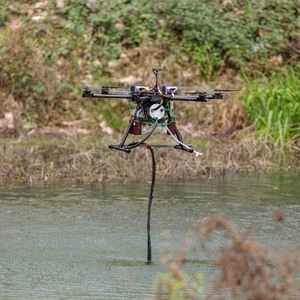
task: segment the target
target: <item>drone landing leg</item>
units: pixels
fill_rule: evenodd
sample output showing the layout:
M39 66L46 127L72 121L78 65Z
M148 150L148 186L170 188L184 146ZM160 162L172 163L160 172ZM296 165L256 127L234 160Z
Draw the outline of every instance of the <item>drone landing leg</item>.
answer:
M109 148L118 150L123 151L127 153L129 153L132 151L129 149L125 149L124 146L126 140L128 136L131 131L133 124L133 119L131 119L128 126L125 131L121 141L120 144L116 145L109 145Z
M192 146L185 145L183 142L182 136L177 127L176 125L175 130L175 134L177 138L180 143L181 144L174 147L176 149L187 151L191 153L195 152L194 151L191 147Z
M150 192L148 204L147 226L147 264L151 264L152 260L151 238L151 231L150 224L151 214L151 210L153 198L154 187L155 183L156 169L156 165L154 155L154 151L152 147L150 146L147 148L151 151L152 163L152 179Z
M177 127L176 125L175 130L175 134L179 141L182 142L183 142L182 136Z

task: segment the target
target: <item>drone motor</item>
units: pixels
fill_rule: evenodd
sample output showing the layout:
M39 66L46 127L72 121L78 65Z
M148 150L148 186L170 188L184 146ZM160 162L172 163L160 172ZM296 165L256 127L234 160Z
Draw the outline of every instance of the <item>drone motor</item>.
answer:
M178 88L175 86L167 86L163 85L165 86L160 86L160 88L161 92L165 95L173 95L178 94Z
M130 92L133 94L137 94L146 89L146 86L138 85L134 85L130 86Z

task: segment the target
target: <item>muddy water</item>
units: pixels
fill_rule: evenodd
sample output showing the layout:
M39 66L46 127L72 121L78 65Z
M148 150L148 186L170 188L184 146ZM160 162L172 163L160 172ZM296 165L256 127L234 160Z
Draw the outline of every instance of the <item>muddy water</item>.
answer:
M146 227L147 205L150 186L149 182L134 184L111 184L95 187L70 186L46 188L26 188L0 189L0 299L155 299L154 283L159 271L160 260L163 255L162 245L168 232L168 248L176 255L181 245L186 232L197 220L212 214L220 213L231 221L246 229L250 227L255 230L255 238L263 243L283 250L290 246L300 246L299 224L300 220L300 176L274 174L266 176L241 176L233 178L193 182L164 183L157 181L155 189L151 223L152 227L152 252L153 264L147 265ZM204 292L210 288L210 284L217 275L217 270L214 261L202 254L188 262L186 272L191 275L200 271L205 275ZM270 205L278 207L284 215L284 222L275 222L272 214L269 209Z

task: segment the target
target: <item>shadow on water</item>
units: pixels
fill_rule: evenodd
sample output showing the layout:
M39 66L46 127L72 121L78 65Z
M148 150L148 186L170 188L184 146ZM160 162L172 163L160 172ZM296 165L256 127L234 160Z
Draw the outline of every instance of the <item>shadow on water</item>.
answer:
M21 187L10 190L0 190L0 267L0 299L155 299L154 283L160 270L160 260L165 254L165 246L176 257L182 245L186 233L194 223L209 215L220 214L244 229L254 229L256 239L270 246L283 250L290 246L300 246L300 238L298 232L300 216L299 177L279 174L264 176L241 176L232 178L207 181L179 182L174 183L158 181L155 188L151 222L152 236L153 264L146 265L146 224L149 184L112 184L95 187L70 186L28 189ZM208 257L206 253L193 253L188 259L185 266L186 273L191 274L201 271L205 277L204 287L208 290L217 273L214 257L218 244L211 244L209 249L212 257ZM269 206L276 207L284 214L284 222L276 222Z

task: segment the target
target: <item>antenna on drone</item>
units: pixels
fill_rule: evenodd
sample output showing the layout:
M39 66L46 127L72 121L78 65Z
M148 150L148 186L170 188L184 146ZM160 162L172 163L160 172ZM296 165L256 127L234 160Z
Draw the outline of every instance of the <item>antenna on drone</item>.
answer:
M163 70L161 69L163 68L152 68L152 70L156 78L155 86L157 89L158 85L158 72Z

